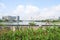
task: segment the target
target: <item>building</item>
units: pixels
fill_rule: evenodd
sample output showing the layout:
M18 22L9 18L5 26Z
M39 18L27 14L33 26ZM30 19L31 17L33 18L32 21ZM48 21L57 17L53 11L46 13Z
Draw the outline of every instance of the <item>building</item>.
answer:
M17 19L17 17L15 16L4 16L3 15L2 20L11 22L15 22Z
M60 20L60 16L58 19Z

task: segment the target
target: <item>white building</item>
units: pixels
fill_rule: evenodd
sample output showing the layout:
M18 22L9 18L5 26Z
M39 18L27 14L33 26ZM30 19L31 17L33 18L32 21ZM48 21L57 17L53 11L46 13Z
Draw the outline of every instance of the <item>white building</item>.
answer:
M3 15L2 20L11 22L12 21L16 21L17 19L17 17L15 16L4 16Z

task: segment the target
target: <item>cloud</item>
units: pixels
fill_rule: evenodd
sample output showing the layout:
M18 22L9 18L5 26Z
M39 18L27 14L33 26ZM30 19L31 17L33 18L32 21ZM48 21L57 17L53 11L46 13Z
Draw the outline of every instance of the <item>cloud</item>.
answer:
M3 10L7 8L6 7L4 3L0 3L0 18L5 15L7 15L7 14L3 12L6 10Z
M18 5L15 11L14 9L14 13L20 13L24 12L24 6L23 5L19 5L19 7Z
M35 6L29 5L28 6L27 4L25 13L29 14L30 13L34 13L39 12L39 8Z
M31 17L33 17L37 15L39 12L40 14L40 9L38 7L30 5L25 5L27 6L22 5L18 5L14 11L13 10L14 15L18 15L25 18L22 19L28 19L26 18L31 19Z
M1 11L6 8L6 7L4 3L0 3L0 11Z
M56 17L56 18L60 16L60 5L55 5L57 6L53 6L49 8L45 8L41 9L39 16L40 16L46 19L47 18L52 18Z
M52 6L48 8L40 8L36 6L30 5L24 5L26 6L22 5L18 5L15 10L14 9L12 15L18 15L22 18L20 19L32 19L30 18L34 19L38 19L38 20L42 19L46 19L49 18L47 19L52 18L56 17L56 18L60 16L60 5Z
M4 3L0 3L0 8L6 8L5 4Z

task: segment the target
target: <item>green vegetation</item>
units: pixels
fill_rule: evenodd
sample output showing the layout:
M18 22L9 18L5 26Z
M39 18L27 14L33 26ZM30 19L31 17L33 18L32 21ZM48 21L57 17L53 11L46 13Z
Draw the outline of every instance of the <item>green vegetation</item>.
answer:
M2 29L0 32L0 40L60 40L60 27L55 26L57 27L54 26L52 27L42 27L44 28L40 27L39 29L35 30L34 30L31 28L29 28L17 30L13 32L12 30Z
M33 22L29 23L30 27L31 26L37 25Z
M0 19L0 22L2 22L4 21Z

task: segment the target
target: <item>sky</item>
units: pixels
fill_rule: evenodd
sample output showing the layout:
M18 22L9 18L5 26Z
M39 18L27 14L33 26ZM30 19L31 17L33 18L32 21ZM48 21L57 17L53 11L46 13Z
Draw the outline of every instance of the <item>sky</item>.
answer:
M51 18L56 18L60 17L60 0L0 0L0 17L5 16L20 16L20 19L27 20L34 19L34 20L47 19L51 19L49 18L53 19Z

